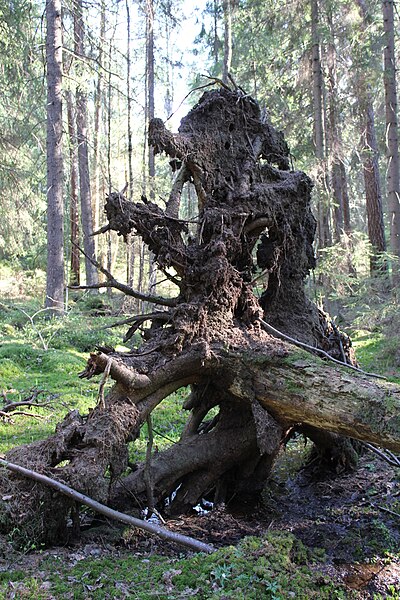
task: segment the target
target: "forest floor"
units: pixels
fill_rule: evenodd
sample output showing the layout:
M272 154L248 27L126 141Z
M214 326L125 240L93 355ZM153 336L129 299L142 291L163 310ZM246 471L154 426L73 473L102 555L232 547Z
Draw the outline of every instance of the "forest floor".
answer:
M18 530L0 538L0 598L25 598L49 600L53 598L94 599L118 598L163 599L196 598L205 599L304 599L315 598L400 599L400 471L369 451L365 452L355 473L321 475L304 466L310 447L300 436L290 442L278 462L269 485L258 504L230 504L212 511L167 521L168 527L215 545L217 551L213 555L193 554L142 532L86 515L86 525L79 540L67 547L39 548L33 537L20 541L18 551L12 544L18 537ZM101 329L123 317L123 307L119 308L120 315L104 301L87 298L61 322L46 321L33 300L18 303L0 299L0 388L5 402L20 400L40 390L39 398L52 400L51 413L45 408L34 409L43 419L15 415L12 422L0 422L0 454L10 448L48 435L65 412L75 407L84 412L97 401L98 382L77 380L77 373L83 368L87 354L97 343L118 345L123 329ZM367 329L355 335L361 367L398 375L398 365L393 362L393 341L387 342L381 331ZM172 396L155 411L155 443L160 449L177 440L186 415L182 409L182 392ZM131 452L132 461L140 458L146 450L146 434L144 430Z

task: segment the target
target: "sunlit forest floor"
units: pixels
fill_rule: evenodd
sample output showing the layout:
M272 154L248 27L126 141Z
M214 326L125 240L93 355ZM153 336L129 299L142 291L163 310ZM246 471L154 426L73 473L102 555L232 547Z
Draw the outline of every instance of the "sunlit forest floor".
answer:
M316 473L311 465L306 466L310 446L300 436L290 442L278 462L269 485L258 503L235 505L234 498L229 506L167 522L170 528L214 544L219 549L212 556L190 554L178 547L124 526L86 515L80 540L70 546L47 549L37 545L33 530L31 538L22 540L17 529L6 536L0 536L0 597L41 599L62 598L86 599L125 598L155 599L202 598L272 599L345 598L373 599L400 598L400 471L366 450L355 473ZM4 277L0 302L0 391L2 404L33 398L40 406L24 410L35 415L4 416L0 422L0 454L17 445L40 439L53 432L55 425L70 409L86 412L96 404L99 381L80 380L77 375L84 367L88 353L98 345L120 346L125 327L104 328L124 317L129 309L120 298L88 295L71 299L69 314L58 320L47 320L35 281L22 280L7 288ZM371 295L362 305L357 298L340 309L341 325L351 333L361 368L383 374L400 383L399 321L395 306L381 295L374 300ZM161 450L178 439L186 415L182 408L184 390L169 397L154 413L154 445ZM132 462L144 458L147 438L145 427L138 442L130 450ZM130 344L141 343L138 336Z

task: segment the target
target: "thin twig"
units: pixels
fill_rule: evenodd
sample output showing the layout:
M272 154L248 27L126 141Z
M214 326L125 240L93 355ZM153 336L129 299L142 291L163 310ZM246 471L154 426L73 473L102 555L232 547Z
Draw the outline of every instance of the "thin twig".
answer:
M371 504L373 507L397 517L398 518L400 518L400 514L385 507L378 505L372 504L371 502Z
M113 275L96 260L90 256L80 247L76 243L72 242L72 243L96 268L105 275L108 281L102 283L90 285L68 286L72 290L110 288L111 287L117 289L125 294L148 302L172 307L176 306L177 300L173 298L171 299L142 293L135 290L131 287L116 280Z
M396 467L400 468L400 461L398 457L389 451L385 451L381 450L375 446L367 442L362 442L362 444L372 452L379 456L383 460L389 464Z
M214 81L200 86L195 87L186 94L178 106L177 109L168 116L165 122L166 122L174 116L179 110L185 101L193 92L204 89L213 85L214 85Z
M175 542L200 552L211 553L215 551L212 546L190 537L174 532L155 524L135 518L110 508L58 481L39 473L0 458L0 464L9 470L39 482L52 488L80 503L85 505L102 514L110 518L118 520L132 526L149 532L169 541Z
M328 353L321 349L302 342L283 333L278 330L272 326L262 319L259 319L260 322L266 330L270 333L275 336L314 353L314 352L318 353L322 355L326 358L338 365L351 369L364 375L376 378L387 380L388 379L384 376L373 373L370 373L356 367L347 363L344 363L332 357Z

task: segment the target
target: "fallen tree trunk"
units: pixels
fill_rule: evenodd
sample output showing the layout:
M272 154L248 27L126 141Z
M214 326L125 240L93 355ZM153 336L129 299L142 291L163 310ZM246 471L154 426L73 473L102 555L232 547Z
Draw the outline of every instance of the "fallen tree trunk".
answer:
M253 390L256 398L265 409L281 422L290 425L301 423L363 441L367 441L400 453L400 386L387 382L372 382L368 377L349 373L340 368L333 367L316 357L311 357L306 353L292 349L284 360L278 363L252 366L246 362L246 368L253 379ZM229 388L232 395L244 399L247 392L241 390L242 379L239 375Z
M302 431L344 468L354 465L354 446L345 436L400 451L399 386L372 380L344 365L356 366L350 339L304 295L304 279L316 263L312 247L316 223L310 209L312 183L304 173L289 170L289 151L281 133L275 131L255 101L240 91L224 89L206 93L182 123L178 134L172 134L158 118L150 124L150 142L157 152L165 152L178 171L165 210L142 196L140 202L130 202L121 194L109 194L105 205L108 222L100 231L112 229L125 237L133 231L139 233L154 255L158 266L178 289L175 299L146 295L146 300L169 308L130 318L127 338L146 321L152 325L142 333L145 341L139 349L121 354L110 350L92 354L81 377L101 376L98 404L88 416L70 413L48 439L9 451L6 460L43 473L101 502L125 510L150 504L170 513L189 512L202 498L228 503L231 497L258 493L266 484L280 449L296 430ZM0 472L0 522L4 530L12 530L16 523L25 536L49 543L65 541L73 531L70 520L79 528L75 503L38 485L34 489L23 479ZM153 411L169 394L184 387L188 392L183 405L189 415L178 442L146 463L128 467L128 444L134 442ZM197 193L198 213L188 220L180 218L180 204L184 186L192 185ZM274 336L276 332L334 359L337 367ZM102 267L106 287L113 287L135 297L136 292ZM108 376L117 383L104 398L104 385ZM263 329L263 321L271 325L268 332Z

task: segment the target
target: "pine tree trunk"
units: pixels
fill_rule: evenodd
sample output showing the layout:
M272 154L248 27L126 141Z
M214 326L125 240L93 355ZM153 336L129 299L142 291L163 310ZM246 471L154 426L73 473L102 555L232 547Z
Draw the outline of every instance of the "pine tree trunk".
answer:
M153 0L146 0L146 65L147 83L146 87L147 95L147 123L149 124L154 118L154 99L155 87L154 70L155 66L154 61L154 7ZM148 180L150 197L153 201L155 197L155 192L154 188L155 182L155 164L154 149L151 145L148 149ZM148 271L149 275L148 280L148 288L150 293L154 292L157 276L156 267L153 253L149 251L148 260ZM146 305L143 310L147 310Z
M224 28L224 58L223 65L222 80L226 83L228 83L228 75L231 71L232 53L232 13L233 9L231 0L223 0Z
M94 168L93 185L94 213L94 229L97 231L100 225L100 191L101 187L100 178L100 164L101 160L100 149L100 134L101 128L104 79L102 68L99 68L97 79L94 107L94 123L93 146L93 162ZM99 65L103 65L103 54L104 56L103 45L105 42L105 27L106 23L105 14L105 0L101 0L100 28L100 38L98 59ZM98 238L95 236L95 254L98 255Z
M70 164L70 230L71 252L70 275L69 280L71 285L80 285L80 257L78 248L79 244L79 219L78 202L79 198L78 191L78 170L77 143L75 125L75 116L72 95L72 93L69 89L66 94L68 119L69 144Z
M362 126L364 127L362 149L363 172L364 176L368 230L368 235L373 251L370 262L371 274L375 274L385 269L385 265L380 257L381 253L386 252L386 243L384 225L380 177L378 159L379 154L376 140L374 111L371 99L367 97L360 100L359 105L362 112Z
M78 149L79 177L80 185L81 209L81 217L84 249L86 254L93 259L95 259L95 247L93 235L93 215L91 197L87 132L87 98L83 81L78 86L76 93L76 114ZM75 53L79 56L84 57L84 28L82 10L82 0L77 0L75 6L74 21ZM88 285L96 285L98 281L97 269L90 260L86 256L85 263L86 281Z
M336 243L340 242L341 236L344 231L348 236L351 232L349 199L347 185L346 170L343 161L343 147L341 131L339 120L337 83L337 69L336 65L337 61L333 22L331 11L328 11L328 22L330 27L331 41L328 45L327 54L328 80L329 114L329 129L328 127L330 145L331 177L334 202L334 236Z
M46 5L46 21L47 25L46 46L47 76L47 262L46 307L53 310L54 314L63 310L64 298L64 216L63 189L63 164L62 141L63 126L62 121L62 33L61 0L49 0Z
M146 87L147 95L147 123L149 124L154 117L154 94L155 90L154 67L154 9L153 0L146 0L146 75L147 83ZM150 193L150 197L154 200L154 184L155 170L154 149L150 146L148 149L148 172Z
M133 149L132 136L131 113L132 108L131 87L131 24L130 17L129 0L126 0L127 34L127 53L126 57L127 69L127 134L128 150L127 154L128 162L128 195L129 199L132 199L133 191ZM134 237L129 235L126 246L127 276L127 284L133 286L134 273L135 251Z
M320 51L319 18L318 0L311 0L311 22L312 44L312 63L313 85L314 128L315 155L318 163L318 181L319 185L318 196L318 228L319 246L322 248L331 245L331 237L329 221L330 219L330 212L329 203L327 195L327 185L325 153L324 127L323 108L323 84Z
M398 140L396 73L394 31L394 0L382 0L385 41L384 54L384 77L385 99L387 155L388 162L387 171L387 188L390 224L391 251L395 259L392 270L392 277L394 286L399 288L400 282L399 260L400 256L400 166Z
M132 136L131 113L132 108L131 87L131 30L130 19L129 0L126 0L127 33L127 53L126 57L127 69L127 122L128 162L128 196L130 200L132 198L133 190L133 149Z
M356 89L359 110L361 131L361 156L363 167L369 240L372 250L370 261L370 271L372 276L387 270L386 262L382 260L381 254L386 251L386 244L378 159L379 155L375 129L375 119L371 91L368 83L364 64L359 65L356 60ZM356 0L361 16L361 30L364 40L368 33L368 15L365 0Z

